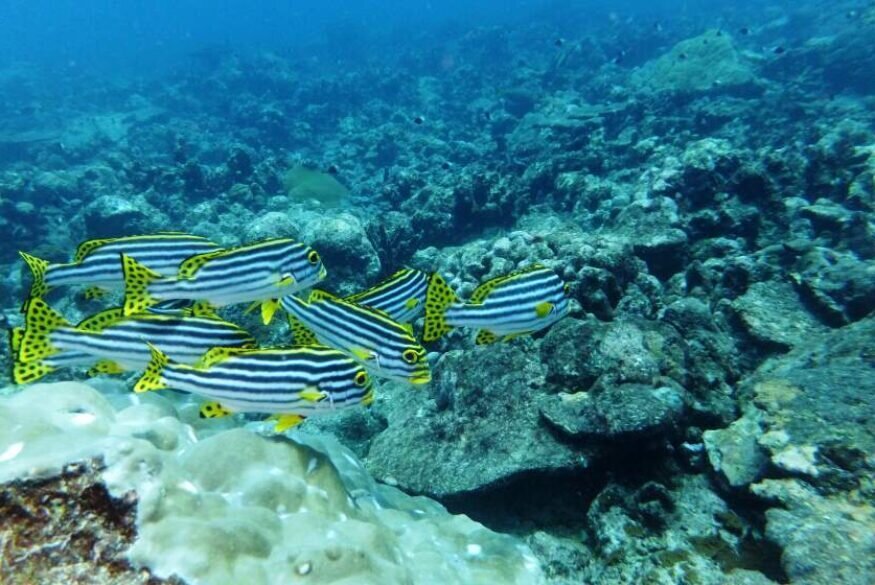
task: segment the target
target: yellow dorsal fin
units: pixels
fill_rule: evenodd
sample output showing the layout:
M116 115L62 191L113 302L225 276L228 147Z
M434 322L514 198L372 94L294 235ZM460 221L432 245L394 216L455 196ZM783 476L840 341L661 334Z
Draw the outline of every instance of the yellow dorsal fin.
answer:
M91 377L103 374L108 375L116 375L124 373L126 370L121 365L114 361L106 359L101 359L94 366L87 371L87 375Z
M471 294L470 299L470 303L482 303L489 294L499 285L521 275L538 270L543 269L541 264L536 263L530 266L513 271L507 274L496 277L486 281L478 286Z
M426 294L425 319L423 338L426 342L435 341L452 329L446 320L446 311L453 303L458 301L455 294L440 274L434 272L430 278Z
M88 300L97 300L104 297L109 293L106 289L96 286L91 286L83 290L81 294L83 299Z
M219 319L219 317L214 306L207 301L202 300L194 303L184 313L190 316L211 319Z
M499 339L493 332L484 329L479 331L475 339L475 345L485 345L494 343Z
M193 278L197 271L205 265L210 260L227 254L229 250L220 249L215 251L208 252L191 256L182 262L178 270L178 278L183 279L189 279Z
M307 302L312 303L321 301L326 300L336 300L338 299L337 295L321 289L314 289L310 291Z
M285 414L281 415L278 415L274 417L277 422L275 426L275 432L280 433L284 432L300 424L304 421L304 417L297 414Z
M32 283L29 295L29 298L42 298L48 292L49 288L45 280L47 270L50 262L20 251L19 254L29 268L32 274ZM27 312L27 300L22 308L22 312Z
M295 344L300 346L309 345L318 345L319 343L315 333L305 326L298 318L291 314L287 314L288 322L291 334Z
M18 356L21 361L26 363L41 360L60 351L51 341L51 334L60 328L73 327L66 321L63 316L52 308L40 298L33 298L29 301L25 319L26 325L24 334L21 339Z
M205 353L195 365L196 368L205 369L215 365L225 360L234 355L237 355L251 350L243 348L221 347L213 347Z
M206 419L219 418L230 416L233 412L218 402L214 401L209 401L202 404L199 410L199 416Z
M126 254L121 254L122 265L125 284L124 313L127 316L142 312L159 303L160 299L153 297L148 290L150 284L163 278L162 275L145 266Z
M101 239L93 239L84 241L80 243L76 250L73 261L75 263L80 263L90 254L96 249L115 240L115 238L105 238Z
M100 331L111 325L115 324L125 319L123 308L112 308L97 313L88 317L76 325L77 329L94 332Z

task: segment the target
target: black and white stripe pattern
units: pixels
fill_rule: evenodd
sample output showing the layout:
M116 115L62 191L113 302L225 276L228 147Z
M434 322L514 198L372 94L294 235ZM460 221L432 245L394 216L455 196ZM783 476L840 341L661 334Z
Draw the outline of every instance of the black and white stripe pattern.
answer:
M95 332L72 328L60 328L50 334L52 345L61 350L58 357L70 352L85 353L100 359L113 361L128 369L143 369L150 362L151 356L147 341L158 345L175 361L190 364L197 362L208 349L215 347L252 347L256 342L246 331L231 323L216 319L142 314L124 319Z
M205 300L216 306L271 299L290 294L310 287L325 277L325 270L317 254L307 245L287 239L277 239L261 243L228 250L209 259L189 278L159 280L149 284L149 294L160 300L178 299Z
M344 300L385 312L392 319L399 323L409 323L416 319L424 310L428 280L427 274L419 270L405 268L369 289L347 297Z
M481 303L455 303L446 310L446 320L448 324L457 327L463 326L490 331L499 336L533 332L544 328L561 319L568 311L568 299L562 280L551 270L542 268L509 277L506 281L497 284ZM549 313L542 316L537 314L537 308L545 302L553 306Z
M391 379L415 383L427 383L430 379L430 372L424 349L405 328L388 318L364 307L341 300L329 299L308 303L294 296L282 298L282 307L312 331L320 343L344 352L358 360L376 374Z
M202 237L182 234L154 234L113 239L96 247L79 262L63 264L50 264L45 273L46 284L51 287L65 285L91 285L112 288L123 285L123 278L120 256L123 253L132 257L142 264L163 275L170 276L175 275L181 263L187 258L191 256L220 249L218 245Z
M171 363L164 367L161 376L168 387L193 393L217 401L233 412L312 415L370 402L371 398L371 383L361 366L340 352L329 348L299 347L300 348L253 350L234 354L207 368L196 368ZM303 398L302 394L324 393L324 399Z

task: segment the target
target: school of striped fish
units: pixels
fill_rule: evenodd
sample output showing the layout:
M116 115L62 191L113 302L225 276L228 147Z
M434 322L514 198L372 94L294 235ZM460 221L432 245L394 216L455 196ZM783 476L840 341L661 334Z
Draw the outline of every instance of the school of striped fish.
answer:
M477 345L490 344L543 330L569 313L569 288L551 269L535 264L481 283L466 300L460 299L441 275L404 267L368 289L342 298L317 287L329 274L318 252L306 244L281 237L227 249L203 237L177 232L155 233L81 242L70 262L53 263L23 252L19 253L32 273L32 287L22 307L24 326L9 330L15 384L28 384L62 368L87 368L88 376L142 371L132 390L139 392L173 389L202 397L200 416L214 418L240 413L267 414L276 421L275 430L282 433L309 417L374 402L374 377L420 385L431 382L429 355L423 344L438 340L454 328L471 328ZM259 347L254 337L243 328L218 316L217 308L240 303L248 304L247 311L259 309L265 325L281 310L287 315L290 339L285 347ZM64 286L81 286L86 299L99 299L113 289L124 291L122 306L109 308L73 324L46 302L48 292ZM421 341L415 335L421 320Z

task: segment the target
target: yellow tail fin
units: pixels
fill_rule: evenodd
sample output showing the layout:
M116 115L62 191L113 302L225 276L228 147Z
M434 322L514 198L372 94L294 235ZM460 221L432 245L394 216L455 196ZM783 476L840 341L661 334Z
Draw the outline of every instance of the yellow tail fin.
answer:
M147 366L143 375L136 383L134 387L135 392L140 393L148 391L164 389L168 387L162 376L163 372L170 362L169 357L152 344L148 343L151 353L151 361Z
M60 328L67 327L73 327L62 315L54 310L44 301L40 298L34 297L28 303L25 319L25 331L20 340L18 358L23 364L41 360L61 351L51 343L51 334Z
M26 313L30 299L35 298L42 298L48 291L48 286L45 280L46 273L49 266L49 262L21 251L18 253L31 270L33 280L28 298L22 307L22 313Z
M164 277L140 263L128 255L121 254L125 287L124 308L124 315L128 316L140 313L157 304L160 300L149 294L148 289L151 283Z
M24 363L15 358L13 365L12 374L14 383L20 385L31 383L56 370L56 368L46 364L42 361Z
M451 330L452 326L447 323L445 314L447 309L458 300L455 294L440 274L434 272L430 277L426 295L423 341L429 342L437 340Z
M24 327L13 327L8 330L9 336L10 353L13 357L17 357L25 331Z

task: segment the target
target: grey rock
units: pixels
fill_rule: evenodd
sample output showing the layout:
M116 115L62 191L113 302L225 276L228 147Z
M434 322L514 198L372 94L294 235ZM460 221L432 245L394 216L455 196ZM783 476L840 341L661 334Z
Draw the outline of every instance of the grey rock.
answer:
M725 429L705 431L703 438L709 462L712 468L727 485L733 488L745 487L761 478L768 463L767 455L757 440L762 433L760 417L756 412L741 418Z
M861 261L854 254L839 252L824 248L816 248L799 260L800 266L795 277L805 297L826 321L835 327L856 321L864 317L875 309L875 261Z
M840 583L850 585L870 585L875 577L875 516L870 502L849 501L844 497L824 497L800 480L786 479L782 480L767 480L753 486L754 494L782 505L766 511L766 532L768 537L782 547L781 563L791 583L803 585L819 585L825 583Z
M548 420L564 433L573 438L599 437L605 439L629 439L667 432L678 427L684 413L684 394L681 389L665 385L657 387L641 384L623 384L588 393L543 397L541 404L541 412Z
M732 307L747 332L757 341L769 347L787 350L801 343L808 342L811 338L827 330L804 306L796 291L790 284L782 282L759 282L750 286L747 292L732 303Z
M310 219L300 232L301 240L312 246L322 257L332 282L341 283L340 292L349 293L363 289L375 282L380 274L381 264L378 254L368 237L362 222L350 214L343 213L332 217L318 215Z
M442 497L480 490L503 483L525 473L585 469L590 465L592 449L575 449L557 439L539 414L535 398L544 391L545 368L531 357L532 348L508 343L466 351L449 351L434 368L431 395L413 390L400 396L400 402L389 416L388 427L373 440L366 464L376 477L391 482L408 491Z

